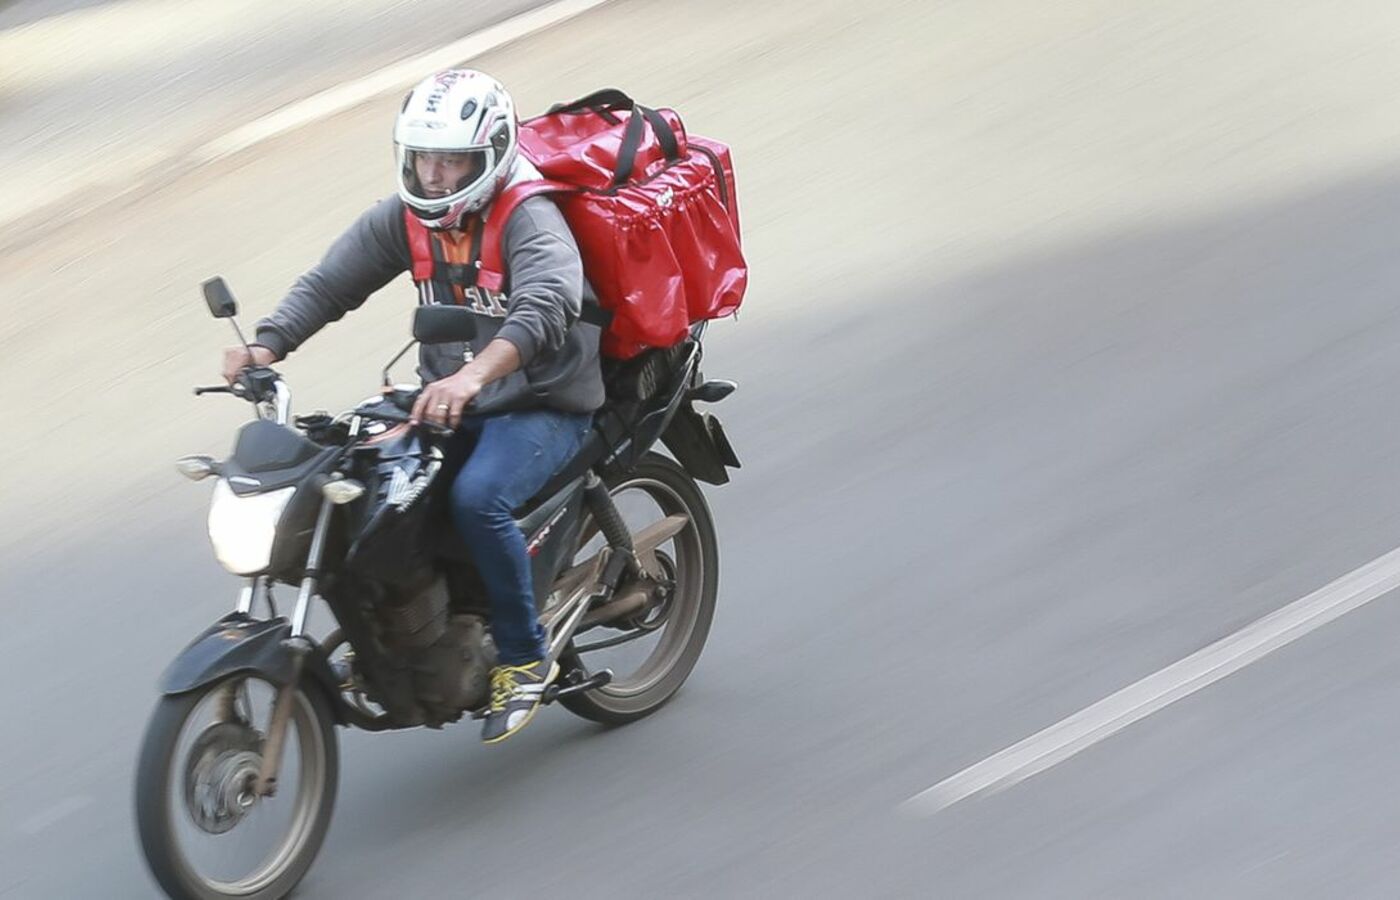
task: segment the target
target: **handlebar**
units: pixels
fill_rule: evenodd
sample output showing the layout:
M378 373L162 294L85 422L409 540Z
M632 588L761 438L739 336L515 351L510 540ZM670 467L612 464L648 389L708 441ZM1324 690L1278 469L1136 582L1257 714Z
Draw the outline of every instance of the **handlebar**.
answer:
M227 393L241 396L245 393L241 385L219 385L215 386L198 386L193 389L193 393L197 396L212 393Z
M249 401L275 403L278 411L278 421L285 424L290 412L290 392L275 371L266 367L251 367L241 371L234 385L197 386L193 389L194 395L215 394L230 394ZM385 393L378 405L358 407L353 413L362 417L400 424L409 424L411 411L421 392L421 387L411 390L394 389ZM417 426L433 434L452 435L452 429L427 421L420 421Z
M226 393L254 403L268 403L275 407L277 422L285 424L291 415L291 392L275 370L264 366L249 366L240 371L233 385L202 386L194 387L195 396L213 393Z
M412 407L410 403L409 410L402 410L398 408L362 408L356 410L355 414L361 417L400 424L410 424L410 412ZM441 435L449 435L453 433L452 429L424 420L420 420L416 427ZM396 402L392 401L395 407L400 405Z
M404 390L400 388L394 388L389 390L384 394L384 398L398 409L405 413L410 413L417 401L422 389L416 388L409 390Z

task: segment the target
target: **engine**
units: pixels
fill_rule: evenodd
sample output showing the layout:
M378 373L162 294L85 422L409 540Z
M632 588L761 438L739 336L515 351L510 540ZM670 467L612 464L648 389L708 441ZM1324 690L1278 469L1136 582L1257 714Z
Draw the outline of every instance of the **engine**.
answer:
M489 674L496 661L496 651L481 617L471 613L449 613L449 595L445 579L438 577L423 589L387 600L376 608L387 648L406 661L412 670L416 697L428 715L428 725L437 725L460 718L461 713L483 705L489 696Z

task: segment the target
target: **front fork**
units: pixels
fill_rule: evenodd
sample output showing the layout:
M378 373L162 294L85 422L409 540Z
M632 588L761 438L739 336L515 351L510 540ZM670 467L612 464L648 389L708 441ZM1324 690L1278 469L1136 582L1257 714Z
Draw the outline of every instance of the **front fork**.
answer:
M329 499L323 499L313 533L305 571L291 621L291 632L283 644L291 656L291 675L278 690L267 731L264 737L260 768L254 788L258 796L270 796L275 793L288 725L306 656L315 646L304 634L311 601L315 595L326 538L334 505ZM238 612L248 615L258 595L268 591L264 578L260 576L250 580L240 593L236 607ZM232 721L235 717L235 685L229 684L219 698L219 715L223 721Z

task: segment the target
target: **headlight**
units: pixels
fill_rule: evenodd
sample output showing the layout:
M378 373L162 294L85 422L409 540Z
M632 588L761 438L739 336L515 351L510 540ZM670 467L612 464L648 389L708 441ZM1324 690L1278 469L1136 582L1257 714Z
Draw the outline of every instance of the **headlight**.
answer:
M266 570L270 563L277 525L296 488L292 486L272 491L244 496L235 495L224 478L215 485L208 521L208 530L216 558L231 574L254 575Z

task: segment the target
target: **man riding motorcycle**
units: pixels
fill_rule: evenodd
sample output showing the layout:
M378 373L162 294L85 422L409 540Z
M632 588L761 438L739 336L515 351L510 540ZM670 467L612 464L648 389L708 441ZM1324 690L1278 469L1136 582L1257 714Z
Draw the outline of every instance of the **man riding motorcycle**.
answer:
M472 552L491 602L491 629L500 662L492 673L491 703L481 737L487 743L505 740L529 723L559 666L545 667L546 649L534 602L526 543L512 516L577 451L604 396L599 359L599 328L579 320L585 303L596 303L584 279L578 248L557 206L545 196L526 199L510 214L501 237L505 275L500 291L478 284L471 270L480 261L483 233L492 203L507 186L540 176L517 150L517 117L511 97L495 79L478 71L452 68L421 81L405 99L393 130L398 166L398 192L374 205L334 242L320 263L300 277L271 314L258 322L252 348L232 347L224 352L223 373L231 382L242 368L282 360L323 326L342 317L415 263L410 243L427 230L435 260L455 277L417 280L421 303L462 303L478 314L477 336L468 343L422 345L419 372L425 383L411 418L451 427L470 454L450 488L453 522Z

